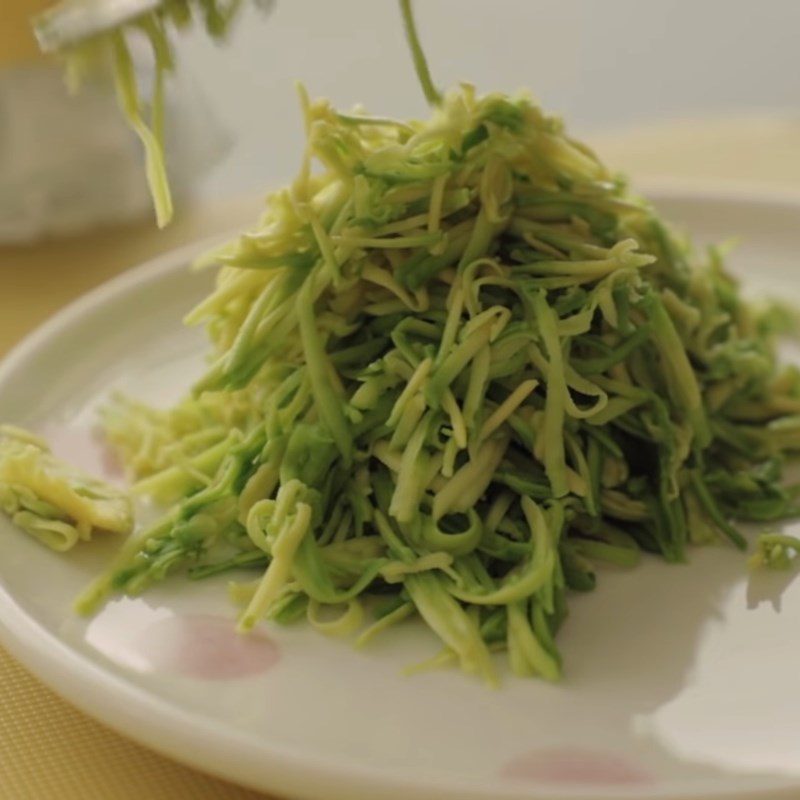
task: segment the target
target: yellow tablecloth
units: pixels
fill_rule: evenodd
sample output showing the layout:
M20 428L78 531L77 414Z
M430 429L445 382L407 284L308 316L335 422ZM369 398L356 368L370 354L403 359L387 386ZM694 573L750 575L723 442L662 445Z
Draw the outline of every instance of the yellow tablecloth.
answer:
M264 796L231 786L174 763L132 743L82 715L52 693L0 650L0 795L3 800L131 800L252 800ZM229 205L222 209L185 213L168 231L156 233L150 222L31 247L0 248L0 355L64 303L123 269L180 244L229 229L256 214L257 201ZM641 180L676 180L701 186L720 181L736 184L756 182L762 188L800 189L800 123L787 119L750 119L681 123L595 137L594 144L610 163L622 168Z

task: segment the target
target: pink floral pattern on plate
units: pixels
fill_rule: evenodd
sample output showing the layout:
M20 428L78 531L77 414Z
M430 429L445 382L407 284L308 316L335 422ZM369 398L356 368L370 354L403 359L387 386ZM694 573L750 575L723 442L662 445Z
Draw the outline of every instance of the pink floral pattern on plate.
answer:
M620 786L645 785L653 782L653 776L643 768L626 758L614 753L578 747L556 747L535 749L522 754L509 761L501 770L502 776L509 779L533 781L556 784L575 784L605 786Z
M233 619L204 614L193 614L169 617L155 622L142 633L137 644L137 650L149 663L152 669L203 680L228 680L246 677L265 672L274 666L280 659L279 647L262 633L244 635L237 633Z

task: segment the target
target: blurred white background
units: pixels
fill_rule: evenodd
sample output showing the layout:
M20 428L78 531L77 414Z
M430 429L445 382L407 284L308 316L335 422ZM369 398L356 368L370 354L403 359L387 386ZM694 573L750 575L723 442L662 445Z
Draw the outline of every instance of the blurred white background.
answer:
M762 128L780 121L782 134L797 133L798 164L800 160L800 54L796 43L800 24L800 0L464 0L416 0L416 15L435 80L441 87L462 79L476 83L481 90L530 88L548 109L565 115L573 132L583 136L604 131L646 130L675 119L704 121L700 127L679 128L684 139L706 138L696 158L701 163L725 148L726 131L741 138L742 124ZM219 119L235 134L236 146L200 185L205 198L255 192L279 184L294 175L301 147L301 129L293 80L304 80L312 95L326 95L344 108L361 101L373 112L398 116L425 114L425 105L410 63L395 0L279 0L267 19L248 7L222 49L197 34L184 36L179 46L180 68L199 84ZM650 138L650 149L660 150L665 139ZM724 121L734 116L739 120L736 131Z

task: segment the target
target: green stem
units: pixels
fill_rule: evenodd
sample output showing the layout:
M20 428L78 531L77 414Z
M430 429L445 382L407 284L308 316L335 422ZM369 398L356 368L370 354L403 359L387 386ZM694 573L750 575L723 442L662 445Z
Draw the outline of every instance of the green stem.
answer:
M407 40L410 48L415 69L426 99L429 104L436 106L441 105L442 99L441 93L433 84L426 59L419 40L410 0L400 0L401 11Z

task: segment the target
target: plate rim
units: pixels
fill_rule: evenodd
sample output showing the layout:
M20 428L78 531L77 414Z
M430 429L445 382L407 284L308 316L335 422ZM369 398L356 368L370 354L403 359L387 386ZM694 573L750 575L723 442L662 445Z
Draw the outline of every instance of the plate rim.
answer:
M296 797L389 798L423 796L428 800L487 800L621 800L646 797L650 800L766 800L764 793L787 799L800 789L800 778L773 776L753 779L749 787L735 790L720 787L718 779L672 781L669 789L657 787L605 788L491 780L416 779L400 773L317 755L304 757L302 747L270 742L257 744L245 733L215 727L216 719L187 709L121 677L87 654L80 653L45 628L18 604L0 579L0 643L24 667L67 702L131 740L196 769L262 791L290 791ZM22 339L0 362L0 391L21 367L64 329L69 329L98 306L123 298L128 292L187 268L192 259L221 239L214 237L173 249L130 269L78 297ZM731 191L726 187L697 189L656 183L637 188L648 200L732 205L751 204L779 206L800 211L800 193Z

